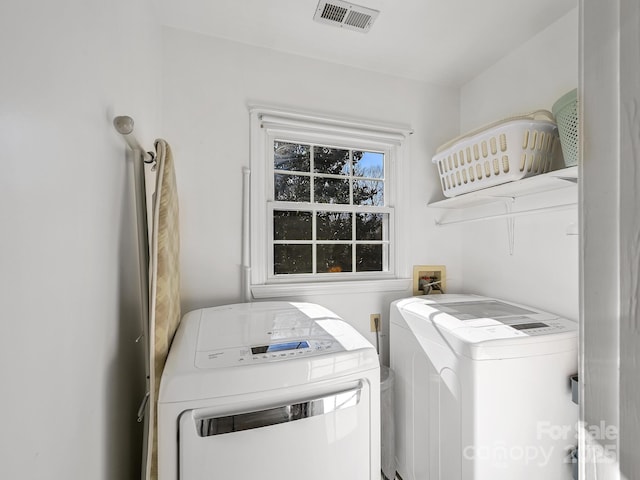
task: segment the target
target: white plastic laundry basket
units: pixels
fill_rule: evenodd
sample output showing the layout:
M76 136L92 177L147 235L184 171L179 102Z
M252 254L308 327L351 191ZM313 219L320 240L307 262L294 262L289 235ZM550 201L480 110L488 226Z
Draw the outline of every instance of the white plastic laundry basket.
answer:
M550 112L542 110L530 114L511 118L497 122L457 138L440 147L431 161L437 165L444 195L451 197L546 172L550 170L559 141L557 127Z

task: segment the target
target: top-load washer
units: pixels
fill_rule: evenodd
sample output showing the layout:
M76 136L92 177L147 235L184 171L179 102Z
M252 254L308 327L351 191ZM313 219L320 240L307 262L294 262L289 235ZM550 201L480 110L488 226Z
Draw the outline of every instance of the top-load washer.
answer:
M448 294L408 298L394 302L391 307L390 328L390 360L395 376L397 471L403 480L567 480L572 478L570 452L577 443L575 428L579 412L571 397L570 376L576 373L578 355L577 326L574 322L534 308L481 296Z
M332 479L369 480L380 477L379 363L376 351L368 341L335 314L320 306L308 303L265 302L233 305L197 310L185 315L177 332L162 376L158 404L158 460L159 480L250 479L268 480L302 478L310 480Z

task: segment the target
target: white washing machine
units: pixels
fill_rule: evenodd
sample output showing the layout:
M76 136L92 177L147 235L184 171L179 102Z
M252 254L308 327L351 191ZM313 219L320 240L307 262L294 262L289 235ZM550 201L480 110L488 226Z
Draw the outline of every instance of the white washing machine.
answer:
M391 305L390 332L391 366L395 374L397 472L403 480L571 480L570 450L577 445L576 428L579 408L571 400L570 376L577 372L578 350L578 331L575 322L529 307L490 298L468 295L435 295L398 300Z
M303 478L310 480L368 480L380 478L379 362L376 351L369 342L335 314L320 306L308 303L264 302L203 309L185 314L174 340L162 377L158 405L158 460L159 480L249 479L272 480Z

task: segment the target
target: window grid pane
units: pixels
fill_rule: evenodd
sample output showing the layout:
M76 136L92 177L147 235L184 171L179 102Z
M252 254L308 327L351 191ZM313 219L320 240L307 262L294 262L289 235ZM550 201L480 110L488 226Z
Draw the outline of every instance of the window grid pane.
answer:
M310 172L310 162L311 150L310 145L297 143L274 141L274 170L287 171Z
M317 261L317 273L333 273L352 272L353 258L352 254L353 246L352 244L340 244L335 243L331 244L326 244L316 245L317 253L316 257Z
M315 167L315 151L317 147L314 145L312 145L311 148L310 182L311 198L311 203L316 204L315 191L315 177L314 173L316 168ZM314 248L314 260L316 255L315 252L315 245ZM313 273L316 273L315 267ZM314 225L315 223L315 217L314 219ZM315 231L314 233L314 239L315 237Z
M336 198L332 197L330 192L323 198L322 203L384 205L385 191L384 153L353 149L348 149L277 140L274 143L274 169L277 175L274 179L274 199L278 201L303 201L313 203L320 203L317 193L323 190L319 182L324 182L326 187L338 194ZM338 179L348 180L349 193L347 201L345 185L341 186ZM356 184L359 198L354 198Z
M374 221L373 233L363 229L361 218L363 214L348 212L329 212L314 209L295 211L273 209L274 225L274 275L284 275L305 273L317 274L372 272L383 272L388 270L388 250L390 244L381 230L386 230L389 213L364 214ZM288 231L277 233L278 223L282 224L283 220ZM311 238L306 238L305 228L311 227ZM327 223L326 218L327 214L334 218Z
M313 172L323 174L342 175L340 176L350 175L350 163L351 151L347 149L343 149L323 146L315 146L313 155L314 157L314 165Z
M295 240L307 240L307 244L313 238L311 226L312 212L298 211L286 211L274 211L273 217L274 235L273 233L274 240L288 241Z
M283 275L304 273L323 274L388 271L389 233L389 209L385 205L385 153L283 141L278 141L281 152L278 164L274 159L275 174L274 179L274 205L293 206L293 210L273 209L274 232L271 239L274 253L274 275ZM310 219L311 239L303 239L304 221L297 221L306 218ZM291 163L291 152L297 154L296 163ZM318 206L306 209L305 204ZM288 164L295 165L291 170L287 169Z
M274 256L274 274L295 274L312 273L312 244L277 244L273 246Z
M385 267L384 262L384 257L383 252L384 246L380 244L361 244L356 247L357 253L356 252L357 259L356 264L356 270L361 272L370 271L383 271Z
M350 167L349 171L350 175L349 182L349 196L350 202L349 200L350 205L354 205L353 198L353 182L353 172L354 174L353 165L353 155L354 153L352 149L349 153L349 157ZM355 265L355 263L352 264Z
M279 201L308 202L306 203L312 202L311 180L310 176L302 175L275 173L274 176L274 200Z
M316 275L318 267L317 262L317 219L315 213L316 212L312 212L312 238L313 242L312 247L312 273ZM312 166L313 168L313 161Z
M318 211L315 216L317 224L317 231L316 240L353 240L353 214L349 212L332 212Z
M350 192L350 181L347 179L338 179L326 177L322 177L314 176L314 203L331 204L336 203L350 205L352 202Z
M379 152L359 151L353 151L353 158L354 158L352 167L353 171L353 176L360 178L375 179L385 179L384 170L384 154Z

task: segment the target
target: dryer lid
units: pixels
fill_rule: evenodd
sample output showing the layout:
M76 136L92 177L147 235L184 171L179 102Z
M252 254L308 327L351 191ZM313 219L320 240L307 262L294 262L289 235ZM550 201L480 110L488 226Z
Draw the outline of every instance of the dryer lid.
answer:
M201 310L200 323L196 350L200 352L235 347L250 347L275 344L282 344L297 340L310 340L329 335L323 326L323 320L341 320L336 314L318 304L286 302L263 302L255 303L239 304Z
M276 389L308 384L368 370L380 368L375 348L350 325L326 308L310 303L276 302L257 302L202 309L190 312L185 315L173 341L162 377L159 401L164 402L180 401L225 396Z

